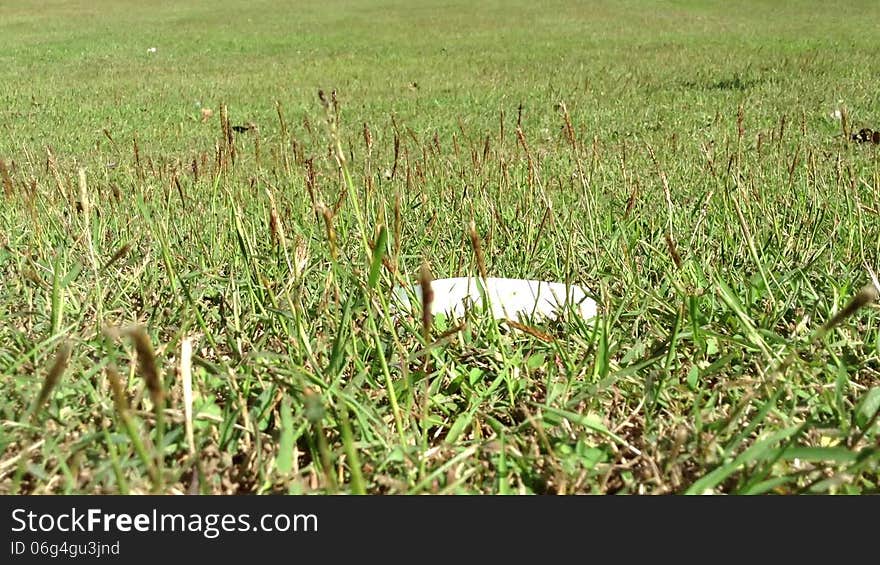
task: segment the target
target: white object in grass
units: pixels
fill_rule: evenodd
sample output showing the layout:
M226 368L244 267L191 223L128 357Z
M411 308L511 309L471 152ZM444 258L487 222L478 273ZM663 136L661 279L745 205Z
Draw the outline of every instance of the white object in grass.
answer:
M569 307L585 319L596 317L597 309L595 301L588 297L584 289L578 286L555 282L491 277L485 280L485 288L494 318L516 320L520 316L540 318L554 318ZM433 314L451 314L461 317L469 307L480 309L483 305L479 285L483 281L474 277L459 277L433 280L431 285L434 295L431 309ZM400 307L411 311L419 309L423 294L420 285L414 285L413 292L418 302L414 308L404 287L395 287L393 297Z

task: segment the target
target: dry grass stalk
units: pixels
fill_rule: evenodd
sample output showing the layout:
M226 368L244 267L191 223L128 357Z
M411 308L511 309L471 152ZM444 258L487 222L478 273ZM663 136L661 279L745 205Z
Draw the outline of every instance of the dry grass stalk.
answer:
M551 343L555 341L554 337L535 328L515 321L510 319L506 319L505 322L511 327L528 334L538 339L547 343Z
M220 118L223 141L223 156L222 163L225 169L230 163L234 165L236 152L235 148L233 131L229 121L228 108L225 104L221 104L220 111Z
M393 224L394 242L394 254L393 254L395 263L399 261L400 251L402 243L402 226L401 195L399 190L395 190L395 195L393 212L394 226Z
M87 244L87 250L93 273L95 277L95 284L98 285L99 266L92 236L91 223L91 207L86 178L86 173L84 168L78 168L79 190L79 203L81 207L83 215L83 223L84 237ZM99 320L102 316L101 307L99 303Z
M264 190L269 200L270 206L270 216L269 220L270 234L272 242L286 250L287 246L286 238L283 226L281 222L276 203L273 192L270 188L266 187Z
M80 167L78 170L79 204L84 216L87 227L90 223L90 218L91 206L88 193L85 169Z
M258 170L261 168L261 150L260 131L258 126L253 125L252 129L254 142L254 148L255 164Z
M276 100L275 107L279 122L280 134L280 153L282 157L284 171L288 175L290 175L291 167L289 152L285 150L285 145L288 139L288 131L286 121L284 117L281 102Z
M57 167L56 159L48 145L46 148L47 158L47 167L52 174L59 192L65 201L69 201L68 193L65 184L62 180Z
M194 433L193 422L193 400L192 377L192 338L186 337L181 340L180 364L179 367L183 393L185 421L185 432L188 447L191 455L195 455Z
M137 173L138 178L142 183L144 180L144 173L141 161L139 143L137 134L135 134L133 138L133 151Z
M0 157L0 180L3 186L5 195L8 197L12 196L14 192L13 188L13 184L6 164L4 160Z

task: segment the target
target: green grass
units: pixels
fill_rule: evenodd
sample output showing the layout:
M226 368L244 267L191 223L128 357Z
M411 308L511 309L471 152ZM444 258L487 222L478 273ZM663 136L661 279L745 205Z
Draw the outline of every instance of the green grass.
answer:
M880 268L880 171L876 146L849 142L848 131L879 126L880 46L864 33L880 20L877 3L652 1L555 3L385 2L192 2L54 1L45 6L14 0L0 8L0 491L26 493L246 492L269 493L867 493L880 491L880 322L868 270ZM531 333L472 314L464 322L438 317L426 338L420 316L394 318L387 303L397 281L417 282L423 260L437 278L479 274L467 227L474 220L489 275L567 281L590 288L602 311L597 320L530 321ZM183 374L192 372L192 449L188 441ZM225 136L220 121L224 104L232 126L252 122L258 128ZM338 117L317 98L319 88L338 96ZM184 340L193 343L192 364L180 363Z

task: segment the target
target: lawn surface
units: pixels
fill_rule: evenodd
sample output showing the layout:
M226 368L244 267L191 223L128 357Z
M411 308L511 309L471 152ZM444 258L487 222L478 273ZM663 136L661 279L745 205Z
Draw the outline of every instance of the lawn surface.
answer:
M11 0L0 10L0 493L202 493L867 493L880 491L880 321L869 269L880 269L880 171L876 144L852 142L851 133L880 126L880 46L869 34L880 22L876 1L706 1L464 2L56 1L40 3ZM393 286L417 282L422 264L437 278L480 274L569 282L589 288L601 311L598 318L496 322L475 311L460 319L398 315L388 304Z

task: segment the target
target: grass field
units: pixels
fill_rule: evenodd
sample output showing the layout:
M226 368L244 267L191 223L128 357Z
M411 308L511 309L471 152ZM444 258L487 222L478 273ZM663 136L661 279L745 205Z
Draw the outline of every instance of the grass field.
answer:
M326 2L60 0L43 2L0 2L0 493L880 493L880 320L870 270L880 269L880 170L877 145L850 141L851 132L880 126L880 46L869 33L880 21L878 2L652 0L561 2ZM417 282L423 261L435 278L479 274L478 248L488 275L563 281L588 287L599 305L598 318L498 323L475 311L463 320L394 316L388 301L394 284Z

